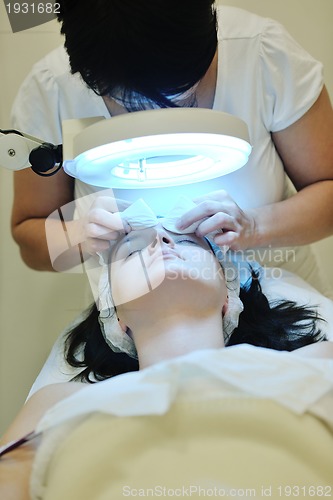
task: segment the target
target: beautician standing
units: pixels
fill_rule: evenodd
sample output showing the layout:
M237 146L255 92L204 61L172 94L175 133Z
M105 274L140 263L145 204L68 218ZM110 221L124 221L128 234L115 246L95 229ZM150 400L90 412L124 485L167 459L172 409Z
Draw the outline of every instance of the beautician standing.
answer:
M56 49L35 66L21 88L13 108L13 127L52 143L61 143L61 123L63 119L114 115L155 107L194 106L230 112L248 123L253 150L249 163L239 171L226 176L215 186L218 192L200 199L197 209L183 219L185 226L190 220L212 216L201 225L202 234L215 227L225 230L219 241L234 250L258 249L257 260L285 267L297 273L325 293L325 284L321 281L314 257L307 245L333 233L333 113L322 75L322 66L300 47L278 23L232 7L214 6L214 0L102 0L97 3L86 0L61 0L60 20L69 58L63 48ZM13 235L21 250L22 257L29 267L40 270L52 270L45 235L44 223L48 215L59 207L97 189L70 178L62 171L49 179L42 179L28 169L15 173L15 194L12 222ZM108 226L108 207L102 205L98 213L88 214L84 221L72 223L88 243L82 250L88 254L103 246L103 235L96 239ZM289 254L284 247L294 247L291 260L280 262Z

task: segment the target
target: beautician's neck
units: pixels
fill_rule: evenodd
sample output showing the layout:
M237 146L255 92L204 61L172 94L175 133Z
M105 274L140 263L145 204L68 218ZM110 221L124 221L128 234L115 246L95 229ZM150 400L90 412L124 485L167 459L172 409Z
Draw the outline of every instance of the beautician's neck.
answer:
M163 317L160 321L156 320L152 322L153 326L140 329L134 333L134 338L138 354L140 370L162 361L180 356L195 351L205 349L218 349L224 347L222 328L222 318L220 313L219 315L200 318L190 318L185 314L179 314L171 316Z

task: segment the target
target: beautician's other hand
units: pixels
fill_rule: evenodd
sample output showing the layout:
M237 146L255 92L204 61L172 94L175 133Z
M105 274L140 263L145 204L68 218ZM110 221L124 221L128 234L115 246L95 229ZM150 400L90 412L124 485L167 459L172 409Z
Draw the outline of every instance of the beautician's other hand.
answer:
M176 227L180 230L185 229L195 222L201 221L196 231L197 236L205 236L215 231L219 231L214 236L214 242L221 247L228 247L232 250L244 250L252 246L256 229L256 223L253 215L249 212L244 212L224 190L218 190L192 200L198 205L190 210L181 217Z
M108 196L98 196L91 206L86 215L81 221L82 227L82 247L83 251L91 255L109 248L109 242L117 239L120 234L128 233L131 229L128 223L121 216L121 212L131 204L129 202Z

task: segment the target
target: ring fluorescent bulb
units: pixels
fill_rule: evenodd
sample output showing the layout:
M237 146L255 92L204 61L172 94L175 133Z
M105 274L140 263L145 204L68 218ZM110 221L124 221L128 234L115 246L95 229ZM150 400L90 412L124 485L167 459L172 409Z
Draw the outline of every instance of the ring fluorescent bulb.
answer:
M120 189L144 189L186 185L213 179L237 170L247 163L251 150L247 127L242 120L226 113L198 108L169 108L156 110L143 111L125 114L109 119L103 119L86 127L84 120L71 120L69 124L64 123L64 170L70 175L86 183L101 187Z

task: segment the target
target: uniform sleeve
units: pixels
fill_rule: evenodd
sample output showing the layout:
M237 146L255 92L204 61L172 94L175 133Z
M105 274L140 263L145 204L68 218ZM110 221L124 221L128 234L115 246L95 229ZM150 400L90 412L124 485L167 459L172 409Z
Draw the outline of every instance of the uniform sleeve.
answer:
M262 74L262 95L264 103L264 107L267 111L265 118L268 129L273 132L285 129L304 115L316 101L323 87L323 66L298 44L280 24L269 19L262 34L260 50L260 66Z
M36 64L23 82L16 97L12 108L11 117L11 121L13 128L36 137L46 142L57 144L61 143L61 122L59 114L59 89L51 68L47 65L45 59Z

